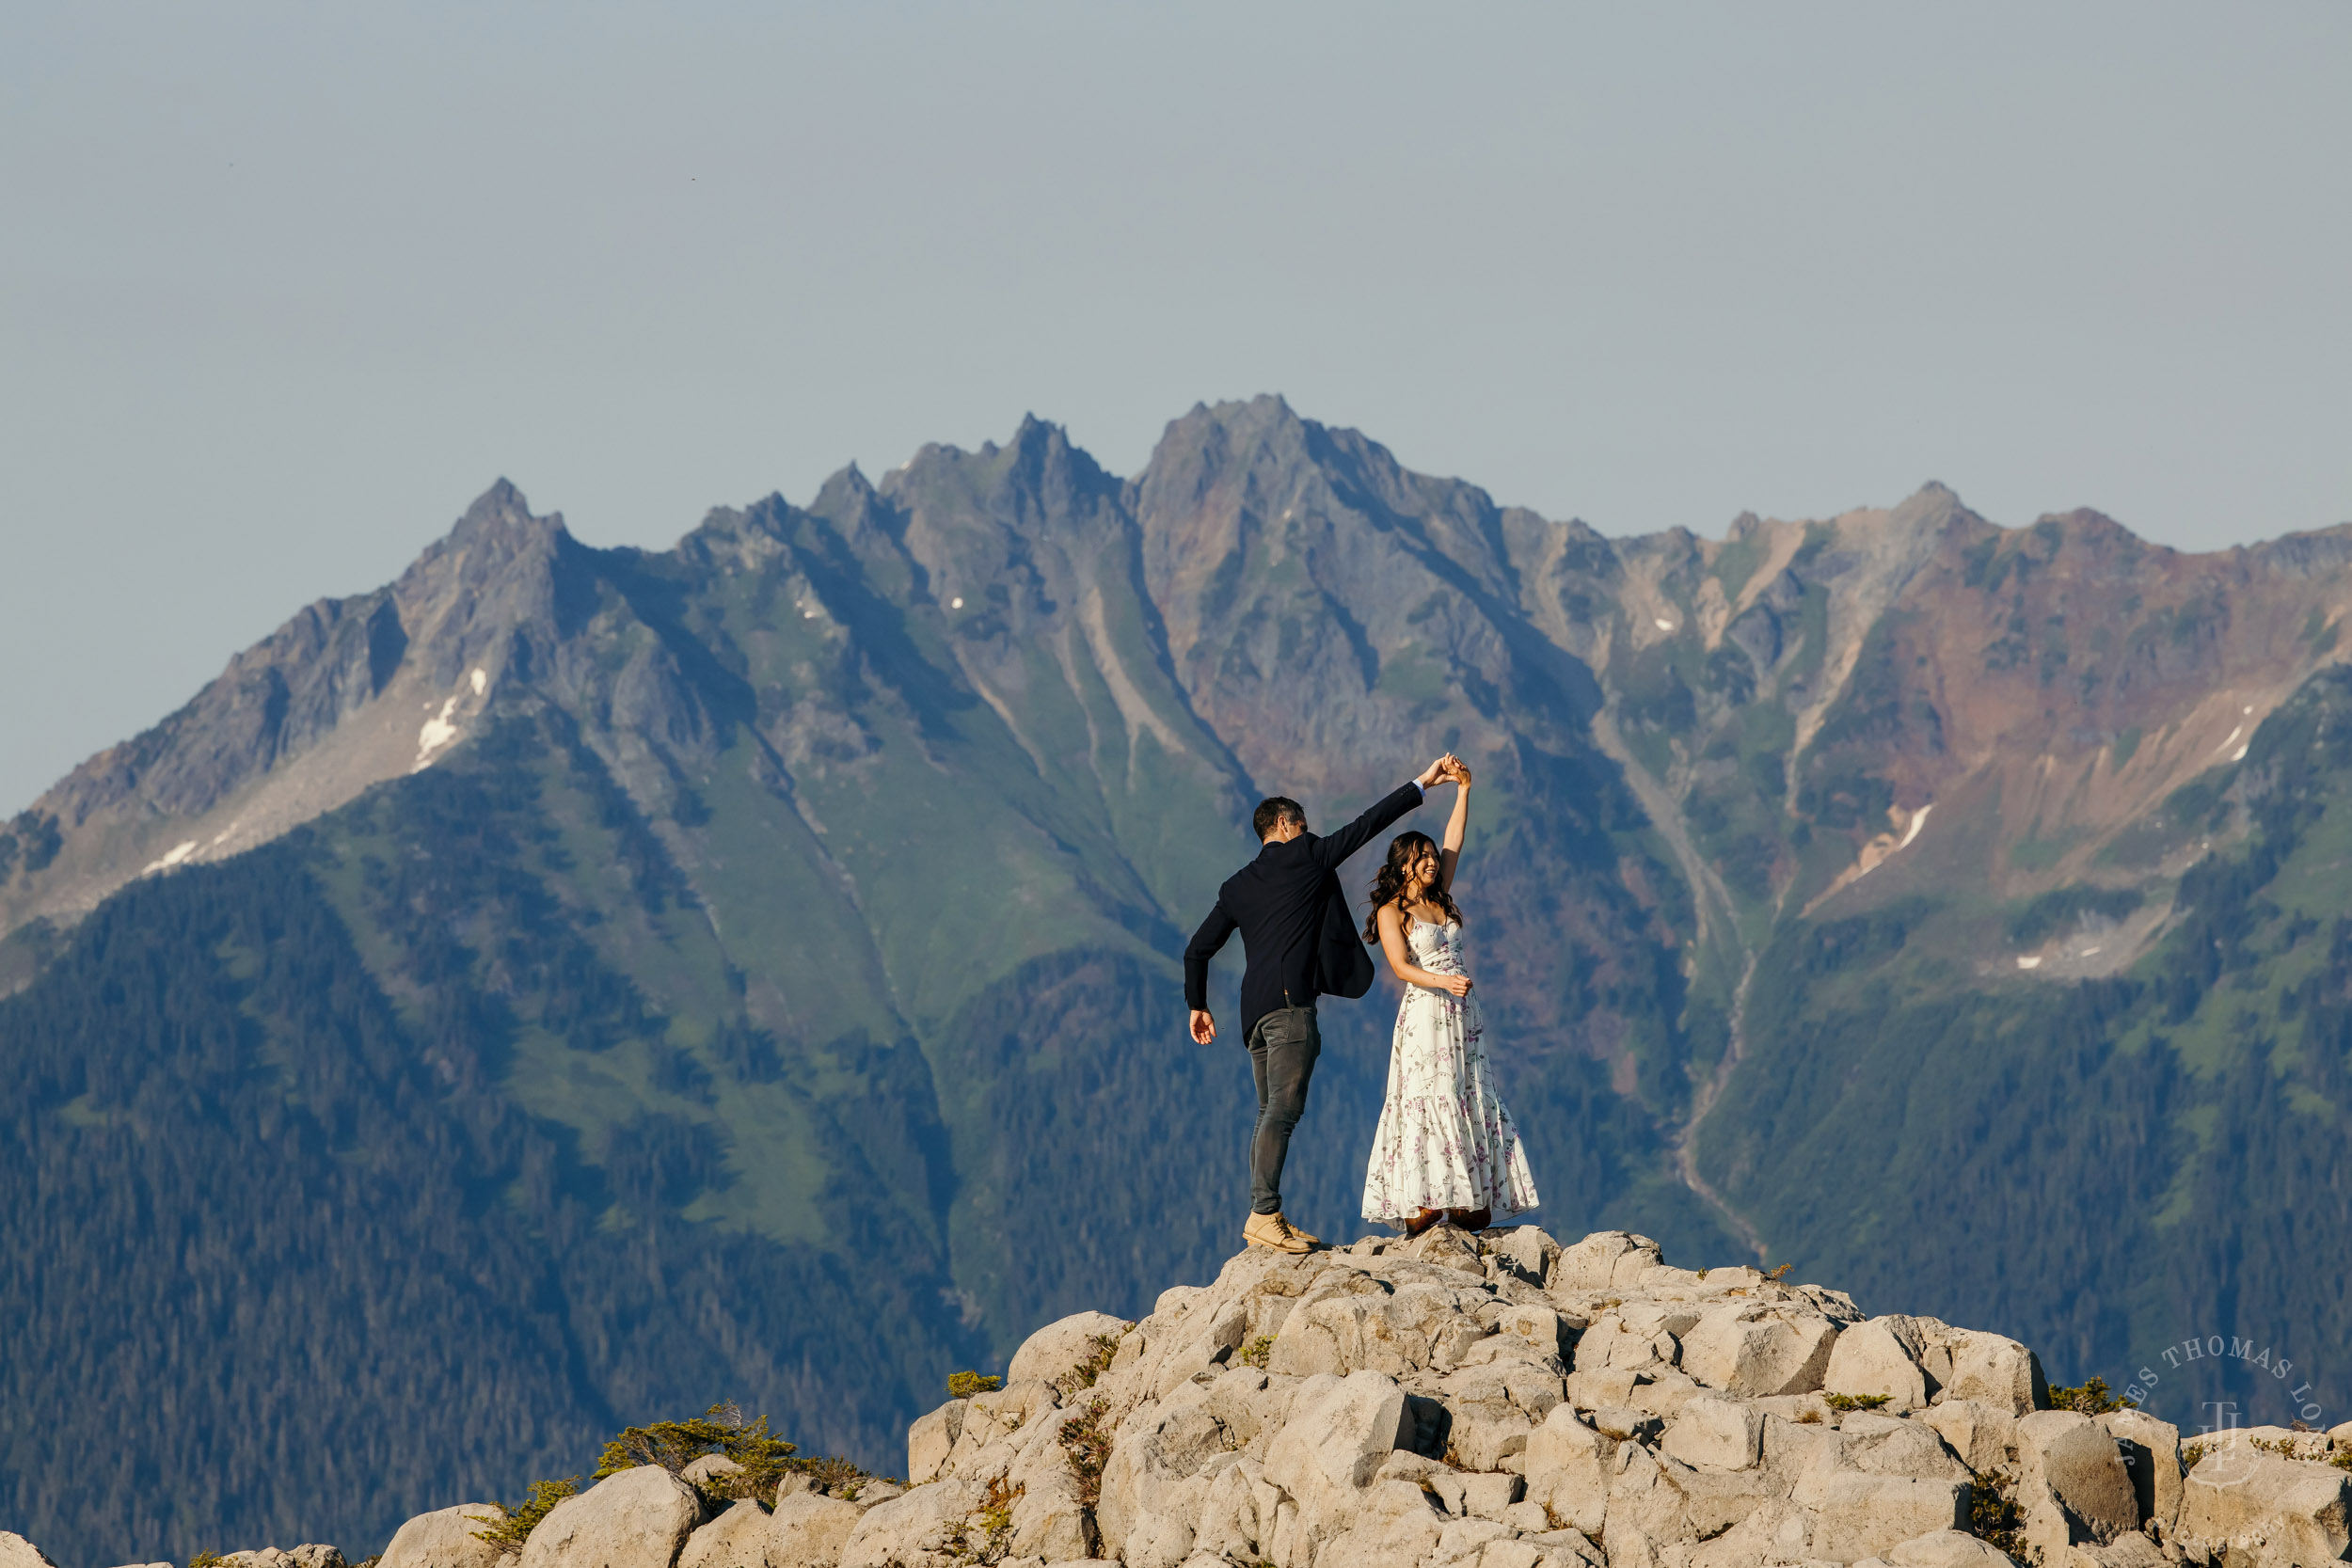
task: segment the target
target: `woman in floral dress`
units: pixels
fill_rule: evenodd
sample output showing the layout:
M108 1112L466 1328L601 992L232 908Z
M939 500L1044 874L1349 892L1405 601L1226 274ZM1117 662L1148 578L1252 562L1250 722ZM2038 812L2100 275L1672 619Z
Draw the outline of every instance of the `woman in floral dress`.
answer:
M1471 1230L1536 1206L1539 1199L1513 1118L1490 1084L1479 1006L1462 962L1462 916L1450 893L1464 839L1470 783L1470 770L1457 765L1457 793L1441 848L1422 832L1396 836L1372 887L1365 940L1379 942L1392 971L1406 986L1395 1024L1387 1093L1368 1167L1362 1213L1415 1235L1442 1221Z

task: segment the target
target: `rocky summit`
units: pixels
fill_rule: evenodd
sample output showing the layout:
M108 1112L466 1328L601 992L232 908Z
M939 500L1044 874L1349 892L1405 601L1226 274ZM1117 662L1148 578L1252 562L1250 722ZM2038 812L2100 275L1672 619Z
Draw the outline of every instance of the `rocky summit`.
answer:
M1666 1264L1651 1238L1608 1230L1564 1248L1534 1226L1468 1234L1444 1227L1409 1241L1375 1237L1302 1257L1245 1250L1206 1287L1172 1287L1141 1322L1086 1312L1048 1323L1023 1342L1005 1375L921 1417L906 1433L906 1481L788 1476L766 1497L742 1497L725 1457L626 1468L544 1512L517 1550L480 1534L500 1505L461 1503L407 1520L371 1568L943 1568L974 1563L1148 1568L1711 1568L1813 1564L1947 1568L2022 1562L2051 1568L2256 1567L2343 1561L2352 1546L2352 1433L2248 1427L2184 1444L2178 1427L2089 1389L2050 1389L2036 1353L2015 1339L1917 1315L1867 1316L1846 1293L1740 1266L1692 1270ZM230 1553L218 1568L342 1568L334 1546ZM22 1538L0 1535L0 1568L46 1564Z

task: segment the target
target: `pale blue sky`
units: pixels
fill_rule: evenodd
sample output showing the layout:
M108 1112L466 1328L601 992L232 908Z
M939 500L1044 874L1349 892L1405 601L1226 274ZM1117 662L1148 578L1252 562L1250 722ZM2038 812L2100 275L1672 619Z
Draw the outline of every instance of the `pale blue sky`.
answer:
M386 581L500 473L593 543L667 544L712 504L810 492L846 460L885 469L930 438L976 446L1035 410L1123 473L1192 402L1279 390L1308 416L1362 428L1413 465L1617 533L1891 502L1932 476L2000 522L2093 504L2158 541L2201 548L2352 519L2352 5L1839 6L930 5L18 4L0 13L0 811L17 808L84 755L152 722L304 601Z

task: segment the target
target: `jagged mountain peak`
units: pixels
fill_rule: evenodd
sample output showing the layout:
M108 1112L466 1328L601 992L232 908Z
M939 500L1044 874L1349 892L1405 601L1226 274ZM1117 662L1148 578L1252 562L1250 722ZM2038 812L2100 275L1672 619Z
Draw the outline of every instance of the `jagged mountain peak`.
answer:
M500 477L467 507L445 535L422 551L410 572L457 552L487 552L499 560L527 555L545 557L569 536L561 514L534 515L521 490L506 478Z
M1305 419L1278 394L1197 405L1169 424L1143 471L1124 482L1104 471L1060 425L1028 412L1007 441L973 451L929 443L875 485L853 462L828 479L804 513L778 497L707 518L671 558L763 571L779 551L866 576L888 598L937 606L965 677L989 693L1022 687L1017 666L1040 638L1066 651L1092 594L1141 592L1134 659L1165 662L1189 705L1224 713L1255 768L1301 747L1285 726L1307 709L1378 738L1356 762L1375 770L1410 730L1408 692L1485 689L1510 638L1535 634L1597 671L1694 630L1709 651L1735 637L1780 672L1804 751L1854 676L1869 630L1941 570L1964 580L2014 557L2011 593L2037 562L2060 559L2112 577L2144 556L2184 562L2088 509L2002 531L1933 479L1897 504L1810 523L1736 517L1720 544L1681 531L1611 542L1582 525L1502 509L1476 485L1416 473L1362 433ZM140 823L71 904L37 903L64 913L204 833L189 859L251 843L256 821L285 825L357 785L431 760L422 728L511 683L551 681L581 702L599 681L557 655L601 615L616 626L635 616L594 552L501 476L385 592L314 606L240 658L183 714L79 769L43 807L72 826L136 799ZM208 820L224 801L296 761L359 713L381 709L368 761L249 821ZM2250 570L2312 581L2352 566L2352 525L2233 552ZM642 673L625 684L662 734L710 733L669 677ZM1821 645L1804 654L1799 603L1811 584L1827 592ZM22 879L0 895L10 923L28 913ZM1282 625L1307 640L1288 654L1259 643ZM693 640L662 634L691 663ZM1276 603L1263 587L1295 577ZM2171 680L2163 659L2140 682ZM2063 733L2116 733L2112 721ZM1263 701L1235 702L1261 679Z
M489 705L493 690L546 655L594 610L592 553L571 539L559 515L534 515L515 484L498 479L389 586L363 595L317 601L231 661L185 705L145 733L86 762L36 802L35 810L61 823L62 848L37 881L22 877L0 888L0 928L37 916L74 919L130 879L240 853L342 804L372 784L431 765Z
M525 495L509 478L500 475L462 514L454 527L460 532L502 524L527 524L534 520Z
M1894 507L1888 515L1891 520L1921 526L1940 526L1960 515L1972 515L1959 493L1939 481L1930 480Z
M157 1272L94 1271L72 1301L172 1323L259 1278L317 1321L364 1325L302 1260L431 1252L302 1233L283 1267L231 1245L191 1291L172 1236L221 1230L264 1187L320 1217L346 1175L369 1212L421 1214L464 1243L486 1205L533 1232L502 1241L581 1352L548 1384L590 1405L746 1389L817 1441L848 1443L1076 1292L1156 1285L1175 1256L1215 1259L1243 1205L1240 1162L1207 1158L1248 1125L1247 1069L1188 1043L1175 955L1248 843L1254 796L1288 793L1334 824L1449 748L1479 768L1464 895L1495 1067L1564 1223L1637 1222L1719 1246L1748 1224L1779 1259L1826 1253L2073 1336L2073 1373L2123 1365L2124 1333L2067 1305L2138 1299L2140 1255L2200 1291L2220 1275L2171 1247L2286 1205L2166 1196L2176 1166L2319 1127L2343 1147L2338 1113L2215 1105L2219 1144L2167 1121L2221 1052L2296 1028L2262 968L2282 958L2305 1018L2352 993L2352 934L2323 940L2343 825L2312 833L2293 881L2219 866L2264 819L2297 832L2352 765L2336 710L2305 711L2352 596L2352 529L2198 557L2159 550L2093 513L1996 528L1935 483L1887 507L1614 542L1406 467L1384 447L1266 398L1196 407L1123 483L1035 415L1000 445L924 448L877 484L849 466L803 510L779 496L713 512L673 550L590 549L501 481L388 589L306 609L154 730L93 760L0 837L0 930L168 870L106 904L0 1015L0 1046L55 1045L5 1148L49 1148L48 1172L136 1181L150 1129L178 1117L198 1171L237 1179L211 1210L157 1183L110 1243ZM70 1370L41 1385L68 1458L122 1437L224 1461L189 1428L123 1418L172 1385L171 1330L97 1425ZM342 1141L386 1122L374 1099L325 1111L300 1064L351 1044L393 1101L464 1116L395 1160ZM1385 1008L1333 1006L1315 1116L1368 1130L1378 1109ZM1360 1193L1363 1151L1340 1132L1298 1147L1301 1215L1318 1226ZM807 1379L823 1347L904 1378L861 1414ZM2255 1061L2239 1085L2346 1103L2330 1022L2307 1086ZM771 1282L739 1323L693 1307L705 1265ZM431 1318L467 1359L517 1366L539 1338L477 1339ZM225 1045L217 1082L183 1083L188 1020ZM456 1170L463 1216L409 1203L416 1170ZM61 1227L35 1181L0 1202L48 1246ZM2251 911L2184 937L2179 964L2137 960L2208 911ZM1991 1299L1944 1259L2010 1257ZM2341 1340L2341 1305L2302 1296L2296 1320ZM207 1101L249 1093L252 1119L205 1122ZM0 952L0 991L13 985L40 931ZM1135 1193L1193 1195L1138 1227ZM431 1389L500 1386L457 1365ZM2163 1324L2210 1321L2201 1295ZM154 992L183 1012L131 1016Z
M977 453L942 444L928 444L884 478L881 492L892 505L908 512L928 512L943 518L958 515L976 520L983 515L1025 531L1055 526L1055 520L1091 515L1117 504L1123 484L1070 440L1065 428L1027 414L1008 444L986 443Z

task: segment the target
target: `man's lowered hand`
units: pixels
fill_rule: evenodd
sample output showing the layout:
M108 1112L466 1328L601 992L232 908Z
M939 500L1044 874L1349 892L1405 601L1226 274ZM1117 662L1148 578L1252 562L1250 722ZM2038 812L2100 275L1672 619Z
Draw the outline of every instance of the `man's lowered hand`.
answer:
M1216 1037L1216 1027L1211 1012L1201 1009L1195 1009L1190 1012L1190 1032L1196 1043L1205 1045L1213 1042Z

